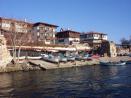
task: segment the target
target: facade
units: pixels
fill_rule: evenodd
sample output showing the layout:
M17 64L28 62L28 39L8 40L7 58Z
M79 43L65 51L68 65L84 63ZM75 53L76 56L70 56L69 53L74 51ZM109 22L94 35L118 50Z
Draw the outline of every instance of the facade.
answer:
M31 29L32 24L27 22L13 19L9 19L0 17L0 27L2 30L11 31L22 33L26 33L30 31Z
M85 33L82 33L80 36L82 44L83 43L87 43L92 47L97 47L101 46L102 41L106 41L107 39L107 34L95 32L89 32Z
M80 42L80 33L75 31L70 30L67 30L63 31L57 32L56 36L57 40L57 42L55 43L59 44L70 45L75 44L79 44Z
M36 22L38 23L33 24L32 32L33 34L32 35L33 41L37 42L41 42L43 44L55 44L55 38L56 30L58 26L51 24L49 24L41 22Z
M7 44L10 45L12 44L11 41L14 37L15 36L17 40L21 39L22 40L26 39L26 41L28 44L32 43L30 44L36 45L35 43L41 44L39 43L46 44L53 44L55 43L55 39L56 29L58 26L51 24L40 22L35 23L31 23L24 21L13 19L9 19L0 17L0 34L3 34L7 40ZM27 35L27 37L24 36ZM23 37L25 38L22 38Z
M0 34L3 34L7 40L7 45L11 40L11 36L15 33L20 34L20 37L22 34L26 34L30 32L31 32L32 24L27 22L13 19L9 19L0 17Z
M117 50L117 55L120 56L125 55L129 55L131 52L131 45L126 45L116 44Z

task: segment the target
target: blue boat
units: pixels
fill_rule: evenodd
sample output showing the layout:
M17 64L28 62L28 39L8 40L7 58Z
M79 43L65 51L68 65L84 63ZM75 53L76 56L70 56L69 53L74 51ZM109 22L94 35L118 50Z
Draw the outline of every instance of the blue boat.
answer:
M100 61L100 65L112 66L125 65L127 63L122 61L116 62L104 62Z
M131 64L131 60L127 61L126 60L126 64Z

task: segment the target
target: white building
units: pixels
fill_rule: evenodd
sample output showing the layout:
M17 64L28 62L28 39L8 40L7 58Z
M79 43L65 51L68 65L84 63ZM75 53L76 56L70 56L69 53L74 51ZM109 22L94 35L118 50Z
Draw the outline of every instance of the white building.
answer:
M93 47L100 46L102 42L102 41L106 41L107 39L107 34L95 32L88 32L86 33L82 33L80 36L82 44L83 43L87 43L91 46Z

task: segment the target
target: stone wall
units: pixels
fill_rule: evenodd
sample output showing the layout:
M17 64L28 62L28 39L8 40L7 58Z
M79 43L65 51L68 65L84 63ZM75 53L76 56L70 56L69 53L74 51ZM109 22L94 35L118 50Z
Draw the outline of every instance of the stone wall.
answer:
M115 43L111 41L110 43L109 41L110 49L110 57L116 57L117 56L117 52Z
M11 62L12 58L9 51L7 49L6 45L6 41L3 35L0 35L0 67L6 67L7 64Z
M105 56L114 57L118 56L117 55L116 46L114 42L110 41L104 41L103 43L102 41L101 50L100 48L100 53Z

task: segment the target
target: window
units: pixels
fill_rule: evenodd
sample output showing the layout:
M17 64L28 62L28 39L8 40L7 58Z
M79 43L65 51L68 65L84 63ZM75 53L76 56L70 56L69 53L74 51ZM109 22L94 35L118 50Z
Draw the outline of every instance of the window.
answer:
M60 39L59 42L64 42L64 39Z
M43 30L43 27L39 27L40 30Z

